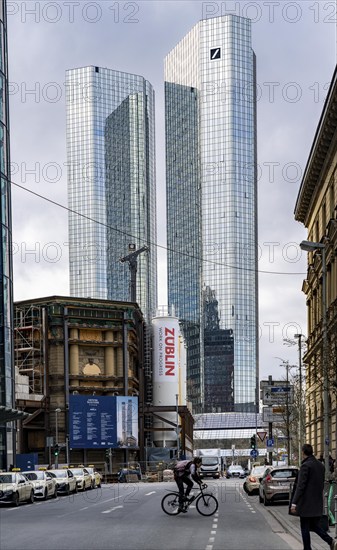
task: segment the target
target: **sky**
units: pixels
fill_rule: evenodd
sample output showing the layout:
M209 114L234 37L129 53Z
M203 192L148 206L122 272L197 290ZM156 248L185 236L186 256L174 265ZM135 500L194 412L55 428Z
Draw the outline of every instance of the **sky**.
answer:
M294 220L294 209L300 184L336 61L336 3L332 1L233 1L229 2L169 1L21 1L8 1L8 28L10 107L14 280L14 301L54 295L69 296L67 211L52 202L67 206L65 94L65 71L71 68L93 65L142 75L154 86L156 97L157 216L158 222L158 304L165 305L167 300L166 269L164 100L163 63L166 55L200 19L232 13L252 19L252 43L257 60L258 219L259 243L259 326L260 378L285 379L284 361L298 366L298 349L293 337L296 332L306 335L306 312L305 297L301 290L306 274L306 254L300 250L299 243L307 237L306 228Z

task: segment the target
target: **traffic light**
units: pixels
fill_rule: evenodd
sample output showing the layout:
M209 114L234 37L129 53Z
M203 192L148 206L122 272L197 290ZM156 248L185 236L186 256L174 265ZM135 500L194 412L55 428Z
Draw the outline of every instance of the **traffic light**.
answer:
M54 456L58 456L59 452L59 445L57 444L55 444L54 449Z
M250 441L250 446L252 450L255 450L256 448L256 436L255 434L251 436Z

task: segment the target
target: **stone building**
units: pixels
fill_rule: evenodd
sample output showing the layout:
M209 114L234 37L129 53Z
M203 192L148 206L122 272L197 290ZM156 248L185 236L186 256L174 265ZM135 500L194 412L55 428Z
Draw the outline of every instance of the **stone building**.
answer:
M307 312L307 350L304 357L306 368L306 440L313 444L316 455L330 453L336 456L336 436L337 342L337 172L337 69L333 77L314 138L297 199L295 210L295 219L307 227L309 244L307 276L303 283L302 289L306 296ZM326 423L326 431L324 427L324 419ZM326 392L324 398L324 387Z
M59 463L94 463L102 468L106 461L106 450L101 448L93 449L71 449L69 443L69 403L72 395L103 396L139 396L140 382L142 368L143 317L137 304L102 300L53 296L18 302L14 306L16 386L16 405L31 415L18 426L18 453L37 453L39 463L54 463L53 451L56 439L60 446ZM118 449L111 454L116 463L125 461L125 451ZM143 430L139 430L139 447L143 446ZM136 458L136 451L129 450L128 460Z

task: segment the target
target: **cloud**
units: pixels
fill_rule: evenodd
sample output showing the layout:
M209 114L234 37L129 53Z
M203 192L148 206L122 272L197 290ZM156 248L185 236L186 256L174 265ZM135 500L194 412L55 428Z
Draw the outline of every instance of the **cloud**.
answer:
M259 176L259 242L262 253L258 268L265 271L296 272L304 275L270 275L260 272L260 322L262 329L260 344L260 360L261 376L267 376L273 367L276 377L282 373L274 356L296 359L296 347L288 348L283 345L284 326L289 322L298 322L305 334L306 312L301 287L306 271L306 258L303 254L297 263L290 260L285 251L294 251L288 243L298 243L307 235L304 227L294 221L293 213L300 182L299 173L303 173L335 62L335 30L330 21L326 2L295 2L281 3L257 2L107 2L73 3L64 2L43 4L38 2L10 2L9 29L8 34L11 89L10 111L11 119L11 156L13 163L13 180L62 204L67 205L65 124L65 69L93 64L143 75L156 89L158 241L165 246L165 183L163 85L163 59L176 44L200 19L210 14L221 15L226 4L239 15L253 17L252 38L257 61L258 103L258 162L261 169ZM67 216L65 211L13 186L13 240L20 248L14 255L14 290L16 301L40 296L68 293ZM160 302L166 301L166 255L159 249L158 281ZM54 264L45 252L52 253L47 243L59 243L62 257ZM40 245L40 262L24 246L37 246ZM275 339L271 338L267 323L280 323L275 329ZM277 243L273 260L270 255L271 242ZM295 162L300 172L295 174Z

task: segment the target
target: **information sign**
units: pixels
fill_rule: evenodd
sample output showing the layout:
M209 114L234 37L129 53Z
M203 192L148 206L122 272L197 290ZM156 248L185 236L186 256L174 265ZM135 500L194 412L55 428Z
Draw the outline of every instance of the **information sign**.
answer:
M69 422L70 448L124 448L122 447L133 448L138 447L138 397L79 395L71 395L69 405Z

